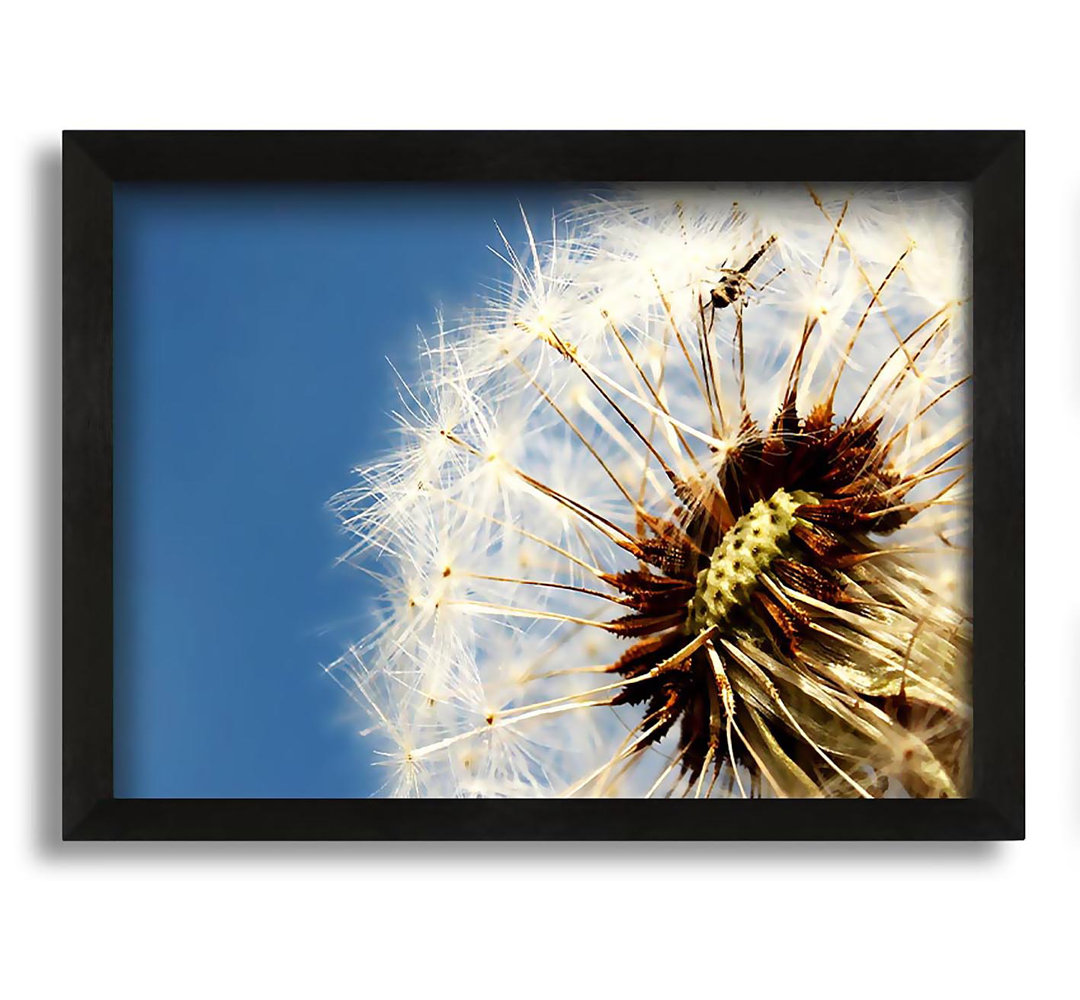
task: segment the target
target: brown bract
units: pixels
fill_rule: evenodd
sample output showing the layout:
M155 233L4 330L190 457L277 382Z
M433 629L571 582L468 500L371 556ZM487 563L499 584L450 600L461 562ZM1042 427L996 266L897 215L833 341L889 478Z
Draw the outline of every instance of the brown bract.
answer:
M720 701L726 676L741 667L721 642L702 643L684 656L679 654L696 639L689 626L687 606L695 591L698 575L733 524L758 501L766 501L779 490L809 494L814 500L799 506L787 551L771 562L743 608L720 629L763 648L802 671L814 673L816 658L802 657L803 643L817 639L815 630L830 625L829 608L858 614L868 601L852 593L844 572L881 551L873 536L887 535L904 524L920 509L903 501L915 478L904 479L888 467L888 445L879 439L880 419L835 420L828 404L817 405L804 419L797 414L792 390L765 432L744 418L739 445L729 452L715 482L708 485L724 503L701 502L701 487L674 480L674 490L684 503L669 520L641 526L636 553L640 568L607 577L634 612L610 622L612 632L639 639L609 669L632 682L617 697L614 703L646 706L637 751L659 742L677 723L680 767L695 782L709 761L719 770L729 752L722 744ZM812 746L792 726L770 726L778 750L818 784L832 773ZM906 725L916 714L936 711L901 694L871 700ZM735 723L742 731L760 729L760 718L742 718L749 711L735 700ZM736 762L755 770L755 761L747 741L734 743ZM813 615L797 594L816 602ZM711 658L718 657L725 669L719 673ZM890 599L881 593L873 595L875 603Z

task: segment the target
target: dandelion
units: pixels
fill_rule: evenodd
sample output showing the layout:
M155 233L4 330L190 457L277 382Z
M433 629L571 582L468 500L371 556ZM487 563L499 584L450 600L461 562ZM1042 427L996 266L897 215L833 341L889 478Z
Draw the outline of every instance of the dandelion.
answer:
M966 382L967 216L963 202L946 190L644 190L605 195L555 221L544 243L525 220L527 247L498 246L505 279L497 295L454 330L443 327L420 348L421 376L401 379L397 445L333 503L355 543L350 556L381 581L383 596L370 634L333 667L333 673L373 720L366 733L386 774L384 794L451 796L956 796L966 794L971 711L967 702L970 629L966 587L969 539Z

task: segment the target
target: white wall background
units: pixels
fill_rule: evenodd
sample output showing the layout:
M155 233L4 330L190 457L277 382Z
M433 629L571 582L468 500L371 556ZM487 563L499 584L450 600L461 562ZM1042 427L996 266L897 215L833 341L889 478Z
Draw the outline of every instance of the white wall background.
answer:
M0 937L11 997L50 997L73 991L122 997L361 995L702 996L986 995L1068 993L1075 956L1080 820L1080 675L1074 534L1080 395L1080 147L1076 132L1076 32L1065 7L1048 3L960 5L646 3L591 13L582 2L450 4L425 12L409 4L189 2L165 5L105 2L13 6L4 17L0 242L3 596L0 738L5 776ZM62 128L571 127L1027 128L1028 841L997 846L475 845L454 847L67 845L57 841L59 517L59 141Z

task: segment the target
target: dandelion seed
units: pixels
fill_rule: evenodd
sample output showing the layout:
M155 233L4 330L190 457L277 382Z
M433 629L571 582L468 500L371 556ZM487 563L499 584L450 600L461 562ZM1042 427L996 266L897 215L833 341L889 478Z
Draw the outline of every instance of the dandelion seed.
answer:
M526 219L527 247L520 253L504 238L495 251L509 273L502 294L463 325L421 346L422 377L402 381L398 448L360 472L360 484L335 498L335 508L356 541L351 555L384 583L384 601L371 634L333 667L373 721L369 735L390 775L385 792L406 795L958 796L968 789L970 618L965 589L968 548L966 215L959 200L943 190L670 191L650 187L596 201L553 223L551 243L540 245Z

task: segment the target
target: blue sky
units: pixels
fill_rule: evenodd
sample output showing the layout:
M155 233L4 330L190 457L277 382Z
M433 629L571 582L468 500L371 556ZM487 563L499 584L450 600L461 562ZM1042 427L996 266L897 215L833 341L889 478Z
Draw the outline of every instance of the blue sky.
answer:
M493 219L520 245L519 201L537 228L550 230L551 211L579 198L569 189L528 186L417 186L231 187L119 185L115 197L115 401L115 791L119 797L349 797L370 794L379 784L367 749L355 733L361 723L342 690L319 669L365 631L372 584L360 572L334 563L347 544L324 502L354 480L349 470L386 449L394 394L387 356L406 372L414 360L418 325L430 329L436 307L452 315L505 271L486 247L498 241Z

